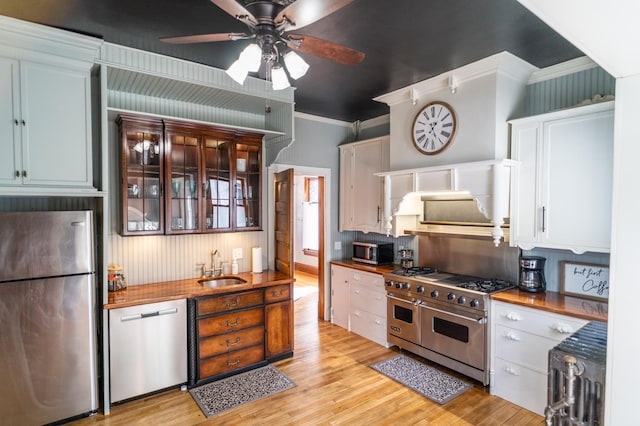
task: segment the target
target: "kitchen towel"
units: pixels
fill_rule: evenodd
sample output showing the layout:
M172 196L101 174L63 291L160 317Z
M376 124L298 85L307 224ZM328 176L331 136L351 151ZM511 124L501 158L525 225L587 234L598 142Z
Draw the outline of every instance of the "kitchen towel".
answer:
M252 273L262 273L262 248L260 247L256 247L252 248Z

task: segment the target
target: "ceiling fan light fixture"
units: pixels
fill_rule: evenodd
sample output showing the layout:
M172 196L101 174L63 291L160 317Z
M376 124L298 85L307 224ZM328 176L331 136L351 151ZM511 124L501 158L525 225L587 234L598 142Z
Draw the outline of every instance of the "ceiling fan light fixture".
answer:
M290 84L285 71L281 66L277 65L272 67L271 73L272 85L273 90L281 90L290 87Z
M301 57L293 51L289 51L283 56L285 64L290 75L293 79L297 79L305 75L309 68L308 63Z
M238 58L225 72L234 80L241 85L243 84L247 76L249 71L244 63Z
M257 72L260 67L262 59L262 50L258 44L251 43L240 53L239 59L245 66L248 72Z

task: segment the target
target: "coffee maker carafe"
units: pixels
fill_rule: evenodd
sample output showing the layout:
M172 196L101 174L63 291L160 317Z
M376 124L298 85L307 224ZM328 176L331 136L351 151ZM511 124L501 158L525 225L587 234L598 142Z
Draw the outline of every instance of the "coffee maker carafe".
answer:
M520 270L519 289L528 292L544 292L546 288L546 283L544 275L544 270L545 258L537 256L520 257Z

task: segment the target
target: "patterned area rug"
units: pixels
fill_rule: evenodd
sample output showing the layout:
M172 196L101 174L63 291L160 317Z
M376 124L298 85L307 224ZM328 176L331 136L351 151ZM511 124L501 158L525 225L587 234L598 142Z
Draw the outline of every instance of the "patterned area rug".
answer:
M192 396L207 418L211 417L240 406L269 396L296 386L296 384L272 365L263 367L225 378L190 390Z
M371 368L408 387L428 398L440 404L443 404L453 399L472 387L472 385L449 375L407 356L401 354L389 359L372 365Z

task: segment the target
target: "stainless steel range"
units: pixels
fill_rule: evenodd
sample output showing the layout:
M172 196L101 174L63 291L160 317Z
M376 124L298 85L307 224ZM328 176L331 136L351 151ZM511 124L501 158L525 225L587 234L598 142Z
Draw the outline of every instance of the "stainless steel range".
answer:
M488 279L442 272L434 268L424 267L417 267L392 272L385 274L388 304L387 321L388 326L387 333L388 342L482 382L485 386L489 384L488 360L489 356L488 320L489 294L515 287L513 283L499 279Z

